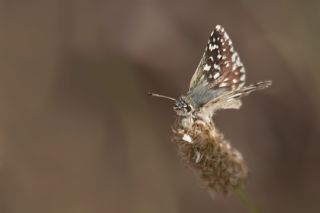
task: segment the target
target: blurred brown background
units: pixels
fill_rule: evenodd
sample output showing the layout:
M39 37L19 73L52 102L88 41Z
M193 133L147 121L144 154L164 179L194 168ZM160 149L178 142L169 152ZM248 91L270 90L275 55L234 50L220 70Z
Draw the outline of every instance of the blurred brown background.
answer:
M319 165L320 63L319 57L320 47L320 1L283 0L279 1L217 1L111 0L107 1L87 0L33 0L29 1L1 0L0 8L0 213L83 213L118 212L138 213L247 212L234 196L211 198L193 173L185 167L176 154L176 146L170 142L172 124L175 118L171 102L147 97L145 93L152 91L177 97L187 91L189 81L201 57L210 32L217 23L223 25L229 33L246 67L249 82L272 79L274 84L271 88L245 98L243 107L239 111L231 110L221 112L213 119L225 135L243 154L251 171L247 189L252 200L266 212L319 212L320 170Z

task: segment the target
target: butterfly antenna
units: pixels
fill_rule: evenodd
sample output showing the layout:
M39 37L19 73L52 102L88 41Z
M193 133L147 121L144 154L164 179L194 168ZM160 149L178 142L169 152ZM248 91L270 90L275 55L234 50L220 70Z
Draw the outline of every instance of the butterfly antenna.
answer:
M154 93L148 93L149 96L157 97L167 99L174 101L176 101L176 99L168 96L158 94Z

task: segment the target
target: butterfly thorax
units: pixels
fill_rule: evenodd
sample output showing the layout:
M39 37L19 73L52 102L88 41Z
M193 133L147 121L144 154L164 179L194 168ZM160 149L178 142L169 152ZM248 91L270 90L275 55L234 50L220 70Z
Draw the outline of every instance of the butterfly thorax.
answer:
M177 99L175 103L174 109L180 117L181 116L186 116L190 114L190 113L194 113L200 110L203 106L209 102L209 101L214 100L221 96L226 92L226 88L218 88L214 90L208 89L206 85L201 85L188 92L186 96L182 96Z
M221 88L211 89L209 85L202 84L194 88L188 92L186 100L187 99L193 105L196 110L200 109L202 107L210 101L216 99L224 94L228 90L225 88Z

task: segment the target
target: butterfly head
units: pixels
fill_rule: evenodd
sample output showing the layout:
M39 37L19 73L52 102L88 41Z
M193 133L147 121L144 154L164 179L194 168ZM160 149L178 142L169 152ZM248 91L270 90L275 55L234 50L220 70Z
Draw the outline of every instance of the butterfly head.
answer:
M186 99L184 96L182 96L177 99L176 99L174 107L173 107L178 116L187 116L193 113L194 112L194 108L192 106Z
M167 96L154 93L149 93L150 96L162 98L172 100L170 101L174 101L174 106L173 108L175 112L176 112L178 116L186 116L190 115L194 112L194 108L190 103L185 96L182 96L177 99Z

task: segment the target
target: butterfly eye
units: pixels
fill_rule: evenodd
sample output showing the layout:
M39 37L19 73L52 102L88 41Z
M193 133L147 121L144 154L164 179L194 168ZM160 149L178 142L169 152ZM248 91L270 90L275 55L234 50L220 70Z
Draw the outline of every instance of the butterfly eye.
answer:
M190 105L187 105L186 108L187 112L190 112L192 109Z

